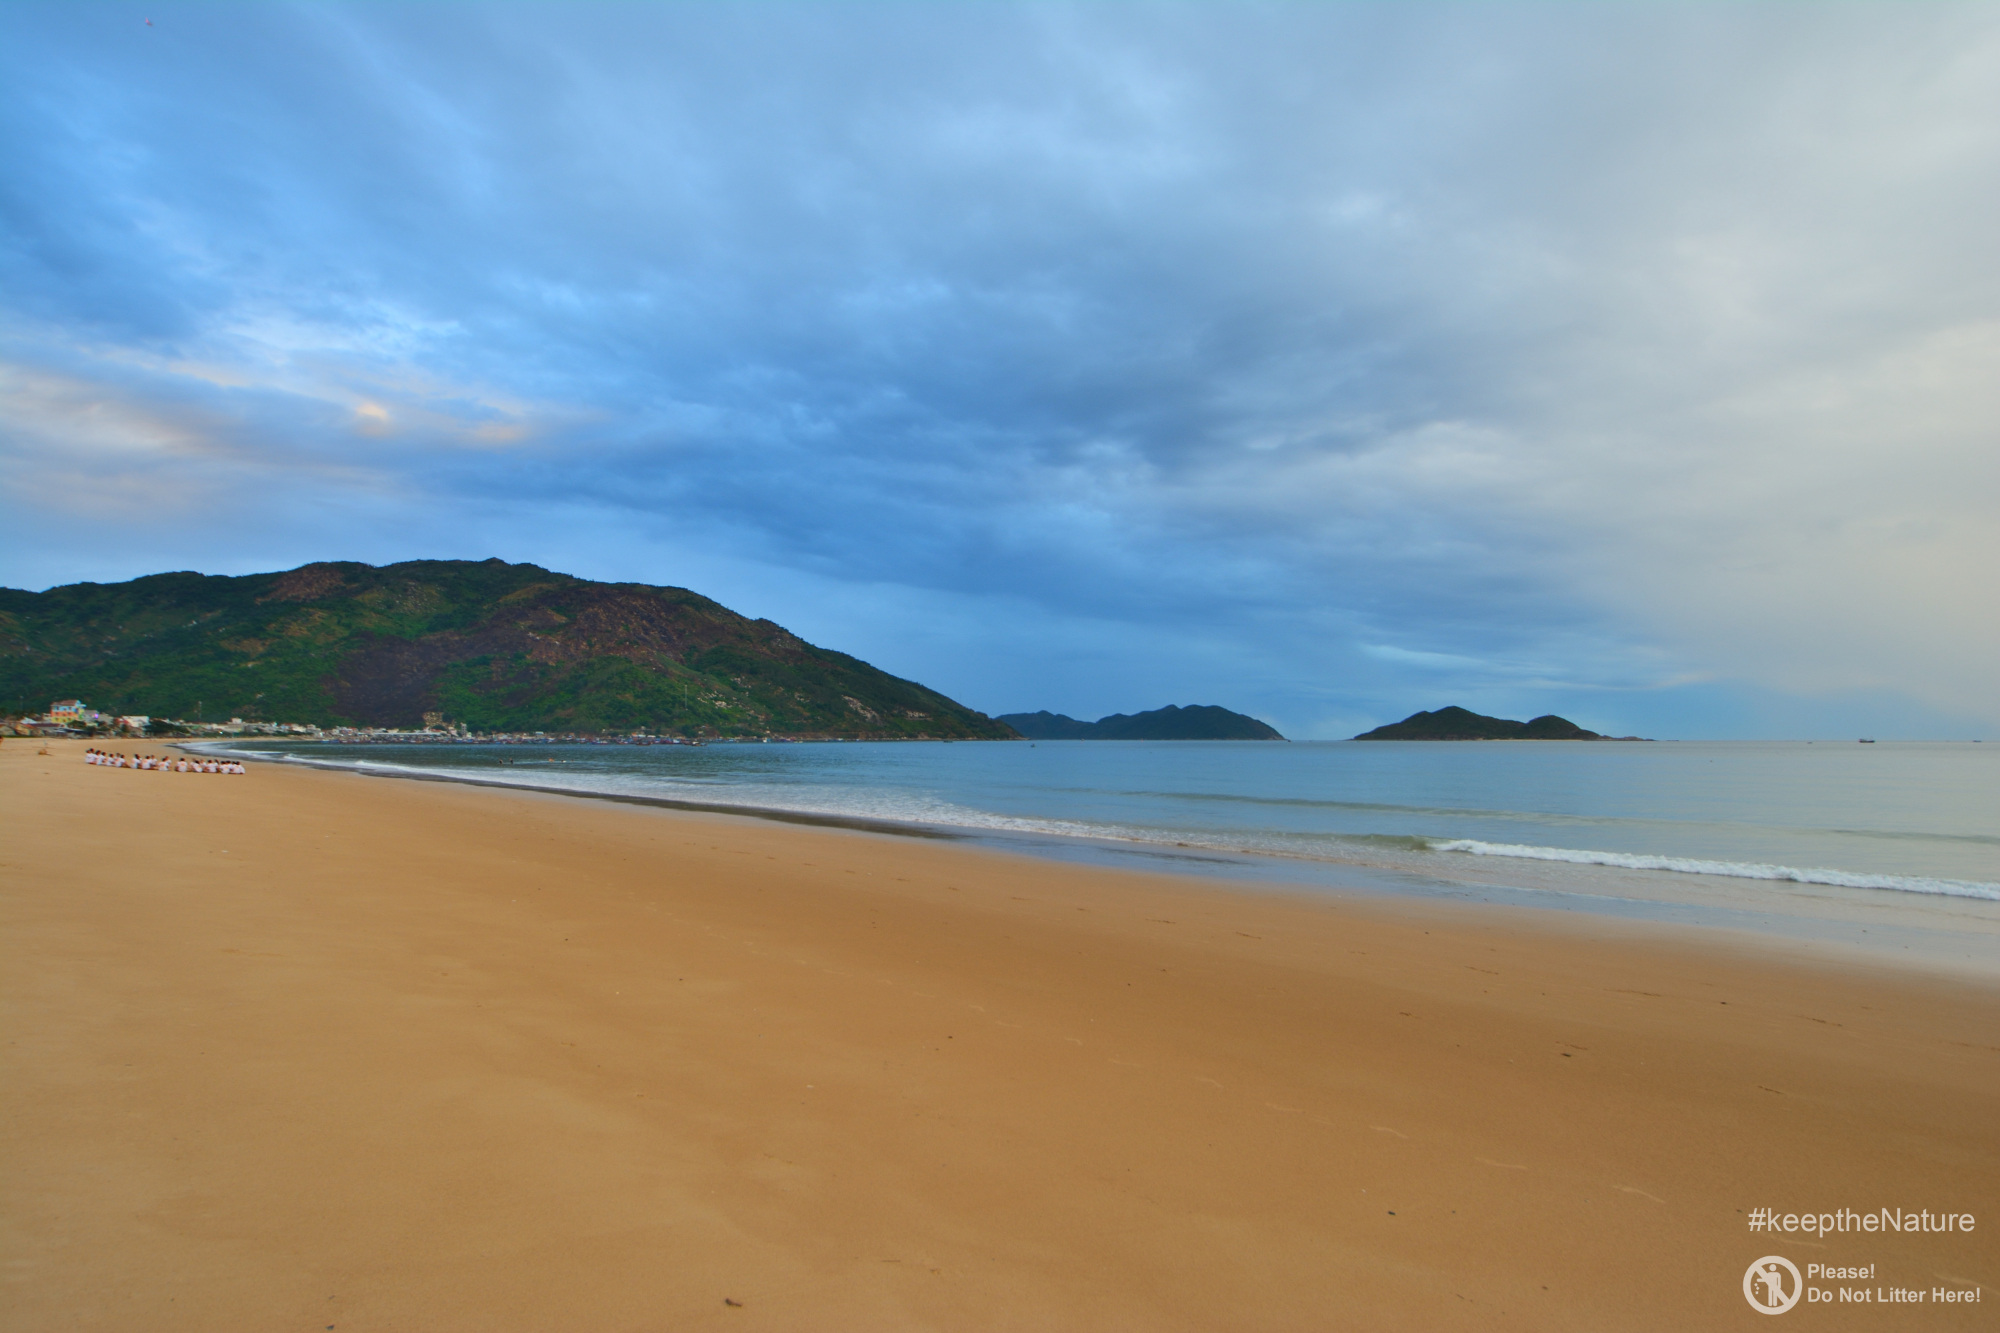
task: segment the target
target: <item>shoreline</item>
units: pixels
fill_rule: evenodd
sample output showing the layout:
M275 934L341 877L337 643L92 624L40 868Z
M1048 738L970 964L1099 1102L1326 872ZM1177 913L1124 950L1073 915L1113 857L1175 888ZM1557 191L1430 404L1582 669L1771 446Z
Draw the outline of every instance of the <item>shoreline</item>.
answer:
M1716 934L1720 943L1736 937L1777 945L1781 951L1822 950L1857 961L1988 981L2000 980L2000 902L1977 896L1849 886L1784 878L1750 879L1761 891L1756 901L1743 900L1743 877L1578 861L1460 855L1457 864L1425 863L1418 858L1320 856L1213 844L944 824L540 784L381 763L370 766L237 747L226 741L177 742L189 749L210 746L253 761L370 777L446 783L900 837L956 842L1075 865L1184 875L1225 889L1304 894L1366 894L1404 900L1485 903L1517 909Z
M388 764L372 768L288 756L276 757L255 751L229 750L232 755L267 763L373 778L433 782L652 807L694 813L766 819L776 822L904 837L975 841L976 834L906 822L762 807L696 802L624 793L555 787L411 769L393 770ZM227 744L205 741L197 743L175 742L169 748L195 749L199 746Z
M444 1328L1692 1328L1741 1318L1743 1266L1767 1252L1828 1264L1876 1264L1879 1282L1980 1290L2000 1280L1981 1235L1766 1236L1747 1230L1747 1210L1901 1206L2000 1219L1996 987L1483 904L1290 894L1037 860L969 845L438 782L403 788L275 763L229 783L149 780L10 745L0 752L0 791L22 826L63 832L10 846L0 950L10 1142L0 1203L12 1315L25 1326ZM1887 1327L1880 1309L1820 1308L1832 1327ZM1924 1327L1976 1327L1969 1308L1927 1309Z

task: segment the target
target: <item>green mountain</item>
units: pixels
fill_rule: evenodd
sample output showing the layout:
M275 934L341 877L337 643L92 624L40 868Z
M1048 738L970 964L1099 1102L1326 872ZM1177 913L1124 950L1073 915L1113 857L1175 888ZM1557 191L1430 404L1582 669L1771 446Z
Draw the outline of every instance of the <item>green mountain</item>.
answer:
M1276 730L1253 718L1214 705L1181 707L1171 706L1134 715L1114 714L1091 723L1044 711L1003 715L998 719L1030 739L1133 740L1284 740Z
M1030 740L1065 740L1082 739L1094 728L1095 724L1042 710L1034 713L1019 713L1000 715L996 718Z
M1401 722L1383 726L1353 738L1359 740L1605 740L1614 739L1584 729L1556 715L1544 715L1527 722L1483 716L1455 705L1430 712L1417 712Z
M768 620L750 620L686 589L595 582L496 559L484 561L414 561L378 568L354 562L314 563L289 572L230 577L171 572L116 584L76 584L36 593L0 588L0 711L40 714L56 698L78 697L101 711L169 717L412 727L431 712L478 730L596 732L647 729L691 736L819 735L858 738L1014 738L1011 729L918 684L896 678L852 657L807 644Z

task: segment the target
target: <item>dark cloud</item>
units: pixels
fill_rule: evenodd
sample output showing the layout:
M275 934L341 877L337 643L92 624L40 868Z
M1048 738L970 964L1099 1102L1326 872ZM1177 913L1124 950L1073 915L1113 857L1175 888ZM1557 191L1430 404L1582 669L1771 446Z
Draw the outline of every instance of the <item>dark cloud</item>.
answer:
M1923 669L1890 652L1825 669L1828 608L1907 605L1902 589L1987 554L1974 483L1989 473L1999 281L1978 221L1995 213L2000 24L1983 8L1795 11L1546 7L768 5L192 7L143 24L110 6L15 6L0 61L0 276L9 486L62 515L16 539L14 583L113 573L92 525L146 508L171 515L174 539L118 541L115 571L498 551L599 575L695 583L830 641L994 706L1150 707L1181 684L1311 731L1437 701L1602 700L1717 675L1798 691L1899 688L1942 708L1991 709L1975 679L1991 636L1940 615L1897 622L1931 646ZM276 494L312 516L242 521ZM1846 532L1835 560L1814 544L1830 524Z

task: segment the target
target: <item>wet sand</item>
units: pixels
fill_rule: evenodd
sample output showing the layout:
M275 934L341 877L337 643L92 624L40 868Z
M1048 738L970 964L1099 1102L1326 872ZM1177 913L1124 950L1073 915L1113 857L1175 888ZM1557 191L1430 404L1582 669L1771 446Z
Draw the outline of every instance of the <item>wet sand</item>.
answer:
M1756 1321L1740 1292L1751 1259L1877 1266L1870 1288L1983 1289L1978 1305L1806 1306L1791 1317L1831 1328L1989 1327L2000 1268L2000 989L1857 963L1838 970L1685 932L1468 906L1260 892L1031 860L956 845L535 795L256 765L243 777L99 770L80 763L81 742L0 744L0 999L4 999L0 1323L11 1329L948 1329L1703 1328ZM1975 1214L1973 1234L1776 1236L1747 1230L1756 1206L1794 1212L1893 1207Z

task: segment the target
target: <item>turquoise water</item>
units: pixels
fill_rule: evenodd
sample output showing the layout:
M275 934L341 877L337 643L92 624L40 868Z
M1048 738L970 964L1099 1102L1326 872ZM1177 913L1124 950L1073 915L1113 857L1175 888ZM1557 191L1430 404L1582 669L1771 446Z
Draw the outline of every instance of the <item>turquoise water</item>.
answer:
M980 836L1183 855L1194 851L1292 866L1371 866L1449 876L1455 867L1573 863L1669 877L1695 874L1739 881L1749 903L1761 884L1803 883L1874 892L2000 901L2000 743L1365 743L1147 742L720 744L701 747L586 745L346 745L256 741L236 748L318 764L938 829Z

